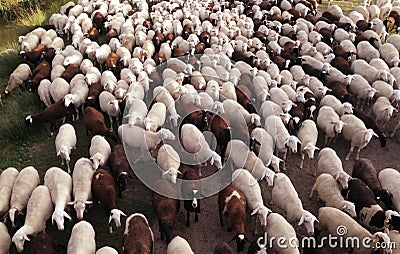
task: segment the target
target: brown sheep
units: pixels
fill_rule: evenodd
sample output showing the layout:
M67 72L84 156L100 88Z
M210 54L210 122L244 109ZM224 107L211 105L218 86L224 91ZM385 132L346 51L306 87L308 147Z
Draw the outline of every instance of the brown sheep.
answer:
M333 95L337 98L343 103L344 102L352 102L352 98L351 94L348 91L345 85L338 81L334 81L329 83L328 83L327 87L331 89L333 91L329 91L328 93Z
M237 102L245 108L250 114L253 113L257 113L257 111L254 106L250 98L252 98L250 95L250 97L245 93L245 89L246 91L251 93L249 89L246 86L242 87L238 88L240 87L235 86L235 91L237 98Z
M43 44L39 44L39 45L35 47L32 51L27 52L25 51L21 51L19 55L26 59L30 62L34 64L38 63L43 57L46 50L47 50L47 46Z
M228 185L226 188L220 191L218 196L219 212L220 224L224 227L224 217L228 225L228 231L233 230L236 236L231 240L235 239L237 246L237 252L243 252L246 239L245 238L246 214L246 200L243 194L236 188L232 185Z
M349 75L353 73L350 68L350 64L349 64L348 60L342 57L336 56L331 62L332 67L334 67L336 68L344 74L347 75Z
M87 100L86 101L86 105L95 107L100 110L99 100L99 96L102 91L104 91L104 86L99 82L95 83L93 83L89 88Z
M218 243L220 244L216 245L213 251L213 254L234 254L234 252L230 246L226 243Z
M127 218L126 223L123 240L123 254L150 253L154 253L153 247L154 243L154 238L153 233L146 218L143 214L138 213L134 213Z
M106 126L103 114L94 108L92 107L86 107L83 112L83 122L86 129L86 133L88 136L88 131L92 132L93 137L95 135L102 135L110 138L116 142L118 142L118 138L113 131L108 128Z
M97 28L93 27L89 30L89 31L87 35L87 36L91 41L95 41L98 42L99 34L99 30Z
M112 28L106 33L105 40L105 42L108 44L112 38L118 38L118 33L116 29Z
M107 69L113 72L115 74L113 75L119 76L118 67L119 60L119 56L115 53L113 52L108 55L106 62Z
M51 69L52 71L50 64L46 61L42 61L32 72L32 79L28 80L26 87L29 91L32 91L32 89L37 89L37 88L42 80L45 79L50 79L51 75Z
M182 184L181 188L183 197L185 198L184 203L184 207L187 212L187 216L186 225L188 228L190 225L190 212L194 212L195 214L195 222L198 222L198 213L200 213L200 200L198 200L199 195L200 197L201 189L200 182L197 180L200 180L200 177L196 170L189 168L183 174L182 179L185 180L189 180L187 181L183 181Z
M127 187L128 179L130 176L131 168L125 152L124 148L122 144L118 144L114 146L113 145L111 152L108 162L109 167L118 186L119 193L119 197L121 197L121 192L125 190Z
M50 254L57 253L55 252L57 248L61 248L65 249L65 246L62 246L56 241L48 234L44 232L40 232L33 238L29 245L29 253L34 254Z
M113 231L111 223L113 220L117 228L121 226L120 218L122 214L122 216L127 216L122 211L118 209L117 202L117 195L115 182L113 176L107 171L103 169L97 169L93 176L92 182L92 186L91 190L94 198L102 203L105 212L109 217L109 233L111 234Z
M219 148L219 154L221 157L222 161L223 161L227 145L232 138L231 128L229 125L229 121L225 118L218 114L213 114L211 119L210 122L210 130L214 135L216 139L217 145Z
M80 68L78 64L69 64L69 65L65 67L65 71L63 73L61 77L67 81L68 82L70 82L75 75L79 73L80 73Z
M167 196L160 195L156 192L152 191L152 204L154 211L158 218L159 230L161 237L162 242L165 239L168 244L172 238L172 233L173 225L176 219L176 216L179 211L180 207L180 201L176 199L168 198L172 196L176 196L176 190L167 179L161 179L155 182L154 186L157 186L157 190Z
M104 27L104 23L106 20L106 19L102 13L100 12L96 12L93 17L93 22L100 33L102 32Z

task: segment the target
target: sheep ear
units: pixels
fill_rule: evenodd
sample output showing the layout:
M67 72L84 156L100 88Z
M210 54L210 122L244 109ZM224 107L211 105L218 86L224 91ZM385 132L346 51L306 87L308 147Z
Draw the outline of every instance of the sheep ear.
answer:
M304 215L302 215L298 224L299 225L303 224L304 220Z
M384 229L384 233L388 234L389 236L389 229L387 227Z
M90 201L85 201L84 203L87 205L90 205L94 202Z
M64 217L65 217L71 221L72 219L70 215L64 211L63 213Z
M57 157L60 156L60 151L57 152Z
M182 174L181 171L177 170L178 175L179 174Z
M74 205L75 204L74 200L73 202L68 202L68 205Z
M258 212L259 208L256 208L252 211L251 216L252 216L256 214Z

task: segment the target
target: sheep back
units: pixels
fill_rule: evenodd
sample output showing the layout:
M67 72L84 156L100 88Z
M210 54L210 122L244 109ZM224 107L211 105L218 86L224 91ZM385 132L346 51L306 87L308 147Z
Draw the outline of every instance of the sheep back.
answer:
M4 215L9 210L10 206L10 201L12 193L14 183L19 173L19 172L16 168L10 167L9 167L2 172L0 176L0 214Z
M28 166L21 170L14 182L13 188L10 201L10 207L15 208L19 211L23 210L26 206L33 191L39 184L40 180L38 172L34 167Z

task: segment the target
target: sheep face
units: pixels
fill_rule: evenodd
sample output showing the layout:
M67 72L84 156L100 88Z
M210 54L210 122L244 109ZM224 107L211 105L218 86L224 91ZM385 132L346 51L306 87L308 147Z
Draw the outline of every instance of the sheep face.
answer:
M287 113L291 110L292 106L296 106L296 104L295 104L290 100L286 100L288 101L282 102L282 108L284 112L285 113Z
M295 136L291 136L286 140L285 145L289 147L293 153L297 153L297 143L301 144L301 141Z
M337 176L335 180L341 185L343 189L348 189L348 181L352 179L351 176L346 173L347 172L341 171Z
M371 129L367 129L369 130L364 131L364 144L362 145L367 145L370 141L373 136L378 137L378 135Z
M342 210L350 215L351 217L356 218L357 215L355 209L355 204L351 202L347 201L344 201L344 206L343 204Z
M180 174L182 173L178 170L173 168L169 169L168 170L163 172L162 174L162 178L171 181L171 183L176 184L177 175L178 173Z
M263 205L260 205L260 206L253 210L251 214L252 215L258 214L257 215L257 219L260 223L260 225L264 228L267 224L267 218L268 214L272 212L272 211Z
M104 160L102 155L98 153L94 154L90 159L92 161L94 169L99 169L97 168L101 165L104 165Z
M62 145L64 146L61 146L59 151L57 152L57 156L60 156L62 160L65 160L68 164L70 160L71 149L72 151L73 147L69 147Z
M334 129L337 134L340 134L342 130L344 125L345 125L347 124L342 121L341 120L337 121L333 121L330 123L334 125Z
M65 217L71 221L73 219L63 210L55 210L52 216L52 223L54 226L54 221L56 222L58 230L63 231L64 229L64 217Z
M109 225L110 235L112 232L112 228L111 223L113 220L117 228L122 226L121 225L120 218L122 214L122 216L126 216L126 214L121 211L117 209L112 209L110 213L109 221Z
M213 152L211 156L210 163L211 165L215 164L215 166L216 166L218 170L222 169L222 165L221 158L216 152Z
M237 252L240 253L238 252L243 252L244 250L245 243L246 243L244 234L239 234L233 239L235 239L237 247Z
M69 107L71 103L74 103L74 96L72 94L68 94L64 96L64 105L65 107Z
M305 147L304 147L303 151L306 152L309 158L309 159L313 159L314 157L315 150L319 150L319 148L311 144L309 144Z
M353 105L352 107L351 103L347 102L344 102L342 106L343 106L344 112L346 114L353 114Z
M313 235L314 233L314 223L315 221L318 222L317 218L311 213L309 211L303 210L303 212L299 222L298 225L304 225L309 235Z
M20 231L17 231L12 238L12 242L14 242L18 252L22 252L24 248L25 239L26 241L30 241L30 240L24 232Z
M163 127L160 131L161 135L163 140L175 140L175 135L168 129L164 129Z
M169 118L169 119L171 122L173 126L173 127L177 127L178 123L177 120L178 122L178 118L180 118L180 115L176 113L175 114L171 114Z
M385 253L392 253L391 246L391 241L389 237L386 233L381 232L377 232L373 234L371 238L372 238L372 242L374 243L379 241L382 242L382 246L387 246L387 248L384 248L383 251Z
M213 108L215 113L219 114L223 114L225 113L224 108L222 102L218 101L215 101L214 104Z
M83 219L83 215L86 209L86 205L88 205L92 204L92 201L86 201L78 200L76 201L67 203L70 205L73 205L76 212L76 213L78 220L82 220Z
M253 123L257 126L261 126L261 117L258 115L254 113L252 113L251 115L250 113L251 119L251 123Z

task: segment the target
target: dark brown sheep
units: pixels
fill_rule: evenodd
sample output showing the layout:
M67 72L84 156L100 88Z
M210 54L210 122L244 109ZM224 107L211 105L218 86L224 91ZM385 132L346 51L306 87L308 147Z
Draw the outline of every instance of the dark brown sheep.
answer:
M127 188L128 180L130 176L132 170L130 166L129 162L127 158L123 144L119 144L112 146L112 148L111 153L108 160L108 162L109 168L118 186L118 194L120 198L122 195L122 191L123 191Z
M56 249L66 249L66 246L62 246L59 242L55 241L50 235L44 232L40 232L33 238L29 245L29 253L34 254L51 254L56 253Z
M32 79L28 80L26 87L29 91L32 91L33 89L37 89L37 88L42 80L45 79L50 79L51 73L51 68L50 64L46 61L42 61L32 72Z
M354 108L353 110L353 114L357 117L362 120L367 128L373 129L373 130L378 136L379 142L380 140L381 147L385 147L386 145L386 139L387 137L384 133L382 128L377 124L376 120L371 117L358 108Z
M26 59L30 62L34 64L37 64L43 57L47 49L47 46L43 44L39 44L31 51L21 51L19 55Z
M61 77L67 81L68 82L70 82L75 75L79 73L80 73L80 68L78 64L69 64L69 65L65 67L65 71L63 73Z
M117 194L115 182L113 176L107 171L103 169L97 169L93 176L91 188L92 196L93 194L94 199L100 201L102 204L105 212L108 217L109 215L109 233L111 234L113 231L111 223L113 221L118 229L121 225L120 216L127 216L122 211L118 209L117 202Z
M105 42L108 44L112 38L118 38L118 34L117 30L116 30L113 28L111 28L106 34L105 38Z
M143 214L138 213L134 213L127 218L123 240L123 253L125 254L148 253L152 254L153 250L154 240L153 233L146 218Z
M105 123L104 117L102 113L92 107L86 107L83 112L83 122L86 129L86 133L88 136L88 131L89 131L94 135L102 135L110 138L116 142L118 142L118 138L112 130L108 129Z
M193 212L195 213L195 222L198 222L198 213L200 213L200 200L199 198L201 194L201 188L200 181L200 177L197 171L190 168L183 173L182 179L188 181L183 181L181 188L183 197L185 198L184 203L184 207L187 213L186 227L190 227L190 213Z

